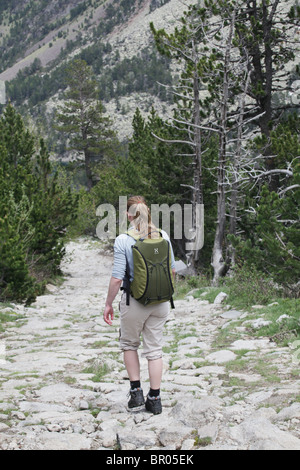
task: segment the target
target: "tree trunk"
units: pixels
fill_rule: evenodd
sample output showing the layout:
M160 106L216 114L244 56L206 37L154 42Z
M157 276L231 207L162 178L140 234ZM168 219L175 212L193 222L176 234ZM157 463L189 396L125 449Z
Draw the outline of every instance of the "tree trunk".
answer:
M93 185L93 178L91 166L91 158L88 150L86 150L84 151L85 159L85 171L87 179L87 183L88 191L89 191L92 189Z
M219 278L225 273L225 262L223 256L223 246L225 231L226 208L225 199L225 177L226 155L226 131L227 109L228 83L227 79L224 79L222 112L222 126L220 138L219 152L218 173L217 209L217 222L211 263L214 270L213 284L217 286ZM227 71L223 76L227 78Z
M237 227L237 212L239 188L239 180L240 168L242 156L242 143L244 122L246 98L247 93L250 81L251 72L248 73L243 94L240 99L239 108L236 149L233 156L233 161L231 189L230 212L229 230L229 234L235 236ZM229 240L227 250L226 263L231 268L235 266L235 249L231 240Z
M193 230L196 235L198 229L197 225L197 205L203 204L203 193L202 170L202 160L201 137L201 131L199 93L199 78L197 70L197 60L195 56L195 50L193 44L193 52L195 63L195 69L193 79L193 88L194 110L193 114L195 154L194 167L194 175L192 203L193 207L192 215L193 217ZM195 265L199 258L199 249L196 249L187 254L188 261L194 270L195 269Z
M217 222L211 264L214 270L213 285L217 285L220 277L224 275L226 270L226 263L223 256L224 240L225 236L226 214L225 184L226 168L227 132L228 105L229 89L229 67L233 33L235 18L235 14L233 14L230 29L226 43L223 74L224 72L223 83L221 108L220 113L220 129L219 150L217 194Z
M274 72L273 69L273 53L271 45L274 40L272 37L272 30L274 27L274 17L279 1L275 0L272 6L272 11L268 12L268 5L266 1L262 1L262 6L258 7L256 1L252 2L248 2L249 10L249 15L248 20L251 25L253 18L258 22L261 17L262 36L261 41L263 48L259 47L259 41L255 34L261 34L254 31L254 36L251 43L247 46L249 54L252 58L253 71L252 76L252 91L251 95L254 96L258 105L260 117L258 121L261 133L265 140L265 147L263 153L265 165L267 170L273 170L276 166L270 146L270 126L272 119L272 114L273 110L272 105L273 79ZM277 191L279 182L278 175L272 174L269 180L269 189L272 191ZM261 92L254 91L259 85L261 89ZM249 3L253 3L252 7Z

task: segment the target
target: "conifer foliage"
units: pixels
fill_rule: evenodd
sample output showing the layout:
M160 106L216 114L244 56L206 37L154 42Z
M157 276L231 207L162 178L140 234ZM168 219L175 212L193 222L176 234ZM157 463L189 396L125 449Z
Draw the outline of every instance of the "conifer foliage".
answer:
M21 117L10 103L5 110L0 122L0 301L9 300L32 302L38 294L42 292L46 279L59 272L60 263L64 254L64 237L67 226L76 215L77 200L71 193L69 189L59 187L49 160L49 153L42 139L37 152L35 139L25 127Z
M102 162L109 153L109 149L113 143L115 135L111 128L111 121L108 117L104 116L104 108L100 100L97 98L99 93L97 83L92 74L92 70L85 61L77 59L73 61L67 70L67 80L68 88L65 94L65 98L64 105L60 108L57 114L57 119L60 124L57 127L58 130L67 134L70 139L70 148L84 155L85 169L88 189L90 190L94 183L94 173L93 168L95 163Z

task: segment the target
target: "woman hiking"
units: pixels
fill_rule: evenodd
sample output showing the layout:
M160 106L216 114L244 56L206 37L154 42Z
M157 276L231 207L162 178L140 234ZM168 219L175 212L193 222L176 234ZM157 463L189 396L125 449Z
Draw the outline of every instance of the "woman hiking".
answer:
M143 196L131 196L127 202L127 215L130 225L128 232L120 235L116 238L114 245L114 262L103 316L106 323L111 325L114 317L112 304L121 287L123 291L119 307L120 311L120 347L124 355L124 362L130 381L130 399L128 403L128 408L136 408L145 404L146 409L154 414L162 413L162 407L160 393L163 367L162 352L163 329L169 312L169 302L150 303L145 305L136 300L129 292L129 287L134 278L133 252L132 248L136 243L136 239L157 239L161 237L168 242L170 251L172 275L175 276L175 262L172 247L168 235L163 230L158 231L152 222L150 211ZM140 334L143 338L143 357L147 357L150 387L145 403L143 391L141 386L140 365L138 354L138 349L140 345ZM139 278L134 280L136 285L140 282Z

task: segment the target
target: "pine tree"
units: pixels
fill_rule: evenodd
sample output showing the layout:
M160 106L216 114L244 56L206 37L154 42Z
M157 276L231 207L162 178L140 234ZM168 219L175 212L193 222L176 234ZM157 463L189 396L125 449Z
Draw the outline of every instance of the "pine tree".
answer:
M39 264L43 264L48 267L49 272L58 273L61 261L65 252L64 245L64 240L66 229L76 217L76 213L78 201L78 195L73 195L70 187L60 188L57 183L57 173L54 172L49 159L49 153L44 142L41 138L39 152L36 156L33 172L34 177L30 188L31 200L33 204L33 208L30 217L31 224L36 227L35 234L31 243L31 249L39 260Z
M104 108L101 102L98 98L99 93L97 82L93 77L92 70L84 60L76 59L71 63L67 69L67 82L68 88L64 96L65 101L63 106L59 107L57 114L57 119L60 124L55 128L68 135L70 139L70 144L69 148L83 154L88 189L90 190L95 183L93 171L93 163L98 162L103 162L105 158L108 154L115 140L115 135L111 127L112 123L110 119L104 115Z
M168 146L154 137L154 134L159 134L167 139L174 137L174 131L166 126L162 119L157 114L153 107L146 120L143 118L139 109L137 109L133 119L133 134L129 146L129 157L127 163L131 169L128 175L129 177L132 170L137 173L135 178L131 178L131 184L135 186L134 190L140 193L142 187L142 192L150 203L155 203L159 204L166 203L171 204L184 201L184 190L181 186L182 178L182 172L185 171L186 179L187 183L191 182L192 173L191 166L189 166L192 160L176 158L174 155L178 149L173 146Z
M0 299L23 301L30 303L38 293L41 293L46 279L59 271L60 263L64 254L64 238L66 229L72 219L76 216L77 198L72 195L69 188L60 188L57 183L55 173L50 163L49 154L45 144L42 139L37 150L35 140L25 127L21 117L9 103L0 121Z
M251 191L246 199L244 216L239 227L243 227L244 235L233 240L237 245L238 257L248 264L253 263L261 271L273 277L276 281L290 288L292 284L298 282L300 274L300 228L299 224L300 216L299 210L300 204L300 173L299 154L300 150L299 135L300 118L292 114L270 133L270 149L277 157L278 166L283 165L282 173L278 173L278 192L272 191L266 183L257 191ZM290 163L286 170L287 159Z
M297 36L299 27L300 9L297 1L289 7L279 0L248 0L239 4L236 26L236 38L241 56L250 58L249 66L251 71L250 78L250 86L248 90L249 98L255 102L259 128L261 135L262 151L266 170L270 172L267 179L271 190L277 190L279 182L278 174L274 171L278 168L278 162L272 151L270 144L270 132L274 130L284 111L291 109L299 108L299 104L283 101L279 102L274 97L285 96L291 89L289 78L293 71L286 70L286 64L295 60L296 50L299 55L299 42Z

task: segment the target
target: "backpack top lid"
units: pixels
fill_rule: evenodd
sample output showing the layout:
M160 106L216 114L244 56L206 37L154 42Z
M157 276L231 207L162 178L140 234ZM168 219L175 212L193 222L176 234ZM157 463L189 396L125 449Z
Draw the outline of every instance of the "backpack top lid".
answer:
M125 233L133 238L138 241L158 241L158 240L163 238L163 236L161 230L155 230L151 231L145 236L141 236L137 231L133 229L134 230L129 230L125 232ZM152 233L158 233L159 235L159 237L155 238L148 238L148 236Z

